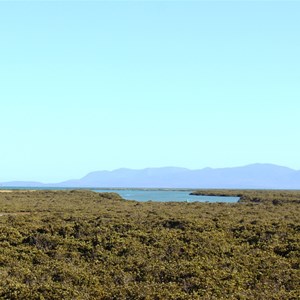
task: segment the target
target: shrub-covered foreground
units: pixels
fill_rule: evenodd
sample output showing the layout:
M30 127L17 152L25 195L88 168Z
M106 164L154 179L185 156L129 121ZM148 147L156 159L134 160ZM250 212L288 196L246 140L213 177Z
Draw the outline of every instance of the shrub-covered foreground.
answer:
M242 201L236 204L212 203L141 203L123 200L115 194L99 194L88 191L19 191L0 193L0 299L7 299L265 299L300 299L300 192L274 191L242 191L197 191L198 195L210 193L241 196Z

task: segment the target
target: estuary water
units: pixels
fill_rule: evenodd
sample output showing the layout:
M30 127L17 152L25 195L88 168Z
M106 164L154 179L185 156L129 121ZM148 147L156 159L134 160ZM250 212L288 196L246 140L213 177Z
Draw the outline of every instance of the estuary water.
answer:
M215 202L232 203L236 203L239 199L239 197L209 196L202 196L188 195L194 190L187 190L165 189L118 189L108 188L104 189L102 188L77 188L55 187L5 187L0 187L0 191L3 190L60 190L81 189L90 190L96 192L102 193L106 192L113 193L111 192L117 193L123 198L127 200L134 200L142 202L150 201L161 202Z
M236 203L239 199L239 197L210 196L202 196L188 195L194 190L166 190L144 189L145 190L139 189L93 189L93 191L102 193L105 192L112 192L117 193L123 198L129 200L134 200L142 202L150 201L161 202L217 202Z

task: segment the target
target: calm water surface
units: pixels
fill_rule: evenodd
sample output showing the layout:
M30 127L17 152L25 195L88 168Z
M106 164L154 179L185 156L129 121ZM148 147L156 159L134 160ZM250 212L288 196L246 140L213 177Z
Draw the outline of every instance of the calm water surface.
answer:
M150 201L163 202L217 202L236 203L239 199L239 197L208 196L195 196L188 194L194 190L166 190L144 189L105 189L87 188L83 189L90 190L101 193L104 192L112 192L117 193L123 198L127 200L134 200L142 202ZM12 190L17 189L22 190L26 189L31 190L64 190L77 189L75 188L49 187L50 188L44 187L1 187L0 189L8 189Z
M195 196L188 194L194 190L185 191L167 190L133 190L127 189L129 190L107 189L95 189L92 191L99 192L114 192L119 194L123 198L129 200L134 200L142 202L148 201L167 202L219 202L234 203L238 201L240 197L233 197L211 196Z

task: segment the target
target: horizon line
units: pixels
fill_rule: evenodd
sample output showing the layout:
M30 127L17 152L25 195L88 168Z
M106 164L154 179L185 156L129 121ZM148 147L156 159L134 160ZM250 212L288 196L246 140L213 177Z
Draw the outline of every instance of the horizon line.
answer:
M193 171L206 170L208 169L213 170L217 170L232 169L248 167L253 166L272 166L284 168L289 169L292 171L300 171L300 170L293 168L281 165L279 165L272 163L251 163L249 164L230 167L207 167L192 169L184 167L170 166L154 167L134 168L122 167L114 169L108 170L107 169L91 171L86 173L82 176L78 178L71 178L54 182L54 180L50 182L46 182L37 180L22 180L24 179L18 180L1 180L0 182L0 186L5 186L2 184L13 183L21 183L23 182L41 184L45 185L48 184L50 185L59 184L69 181L73 181L80 180L90 174L96 173L99 172L107 172L109 173L117 171L122 170L141 171L151 169L184 169L188 171Z

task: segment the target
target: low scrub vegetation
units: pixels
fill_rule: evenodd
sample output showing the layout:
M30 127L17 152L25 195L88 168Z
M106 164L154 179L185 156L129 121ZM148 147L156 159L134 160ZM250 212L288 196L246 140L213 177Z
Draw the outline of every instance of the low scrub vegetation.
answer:
M218 190L196 191L194 194L239 196L241 200L236 204L216 203L166 203L126 201L114 193L100 194L89 191L14 191L10 193L0 193L0 299L167 299L279 299L300 299L300 192L284 191L225 191Z

